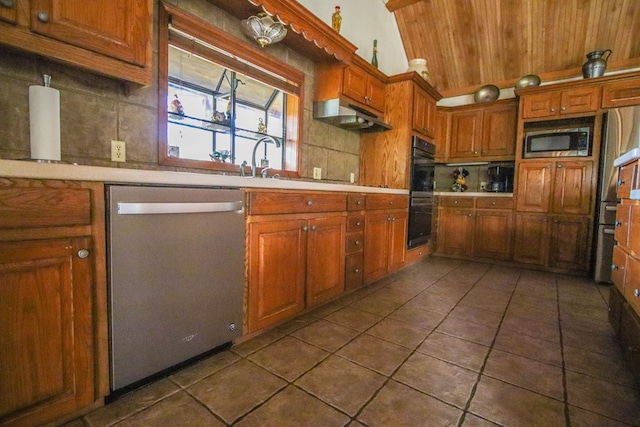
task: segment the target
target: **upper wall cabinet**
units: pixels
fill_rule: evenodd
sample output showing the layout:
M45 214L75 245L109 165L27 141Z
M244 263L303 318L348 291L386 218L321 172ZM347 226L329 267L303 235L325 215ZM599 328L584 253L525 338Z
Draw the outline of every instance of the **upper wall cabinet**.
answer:
M634 105L640 105L640 78L637 79L620 81L606 84L603 86L602 103L602 108L611 108Z
M363 60L361 64L355 57L354 62L348 66L341 63L320 63L316 65L315 91L314 100L321 101L338 98L343 98L348 102L381 117L384 115L385 101L385 90L386 76Z
M449 142L448 159L459 161L496 160L513 160L515 151L517 116L517 103L513 100L506 100L480 106L453 108L451 116L451 128Z
M152 47L153 0L97 0L93 1L69 0L64 1L44 0L6 0L0 8L0 31L2 35L0 43L93 71L97 73L140 84L147 85L152 81Z
M552 91L524 96L522 100L523 104L522 115L523 119L538 118L553 118L566 115L581 113L594 112L599 108L600 102L600 87L585 87L556 91Z
M430 94L416 85L415 84L413 91L413 127L414 131L421 133L430 138L435 138L435 123L436 101Z

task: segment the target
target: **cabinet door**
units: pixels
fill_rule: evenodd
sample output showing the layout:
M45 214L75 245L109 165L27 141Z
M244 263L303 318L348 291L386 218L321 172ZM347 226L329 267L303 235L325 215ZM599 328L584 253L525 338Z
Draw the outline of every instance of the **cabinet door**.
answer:
M589 217L585 216L572 216L556 217L554 216L550 225L549 266L555 267L583 272L588 271L588 259L587 255L588 251L587 245L588 241Z
M77 251L91 248L91 238L76 238L14 243L0 243L0 333L2 343L0 347L0 415L1 424L42 425L94 402L94 366L92 270L92 257L80 258Z
M388 245L389 249L388 254L387 273L390 273L400 268L405 264L407 240L408 214L407 212L395 212L391 214L392 218L389 225Z
M522 212L533 212L544 213L549 212L550 204L551 187L553 170L553 162L547 161L535 161L531 162L521 162L518 169L516 203L517 211Z
M450 132L449 128L450 124L451 114L447 112L436 110L434 128L435 128L434 135L436 148L435 157L437 161L446 161L449 143L449 138Z
M345 250L346 218L342 216L332 216L309 220L307 244L307 269L306 292L306 302L308 307L313 306L339 295L344 292L345 276Z
M431 138L435 138L435 115L436 103L426 92L418 87L414 86L413 92L414 96L413 115L413 129L417 132L419 132Z
M515 224L513 258L514 261L522 263L541 265L545 265L547 257L548 247L548 220L546 215L526 214L515 214Z
M468 158L473 158L479 156L480 152L482 133L482 110L474 110L472 111L456 112L452 114L451 131L449 154L449 159Z
M385 84L380 80L370 75L369 74L367 82L367 92L366 96L365 103L375 110L380 113L380 115L384 114L385 106Z
M566 90L561 93L560 108L560 114L569 114L595 111L599 108L600 100L600 87L588 87L586 88L579 88Z
M250 333L272 325L293 315L303 310L304 302L306 249L307 231L305 231L306 221L302 220L285 220L281 221L258 222L249 224L249 299L248 328ZM344 246L342 241L339 246Z
M477 211L475 221L475 235L474 256L502 260L508 260L511 256L511 246L513 226L513 216L511 212L481 211Z
M628 246L629 250L633 252L636 256L640 258L640 205L632 205L631 208L629 220L628 242Z
M555 116L559 107L560 101L560 94L557 92L547 92L544 93L528 95L524 96L522 100L523 104L522 115L524 119L551 117Z
M474 218L473 211L469 209L455 209L441 208L438 214L438 252L449 255L471 256L473 252L473 244Z
M611 279L614 284L617 288L621 294L624 294L624 287L626 275L627 255L623 249L617 244L613 249L612 263L611 268Z
M358 67L354 66L349 66L344 69L343 94L360 103L365 103L365 98L367 95L368 83L367 72Z
M640 79L635 79L605 84L603 89L602 108L611 108L634 105L640 105Z
M517 108L515 104L490 108L484 111L482 131L482 147L481 149L482 157L504 157L508 158L513 157L515 153L516 137L517 115Z
M623 165L618 168L618 179L616 185L616 192L617 198L622 199L626 199L630 198L631 191L637 184L635 181L637 174L637 170L639 163L637 161L630 164Z
M385 212L367 213L365 221L365 237L364 260L364 281L366 285L386 275L387 270L388 248L388 225L391 216Z
M628 247L629 243L629 234L631 214L631 205L617 204L615 227L615 233L614 237L618 245L625 247Z
M557 161L555 164L555 177L553 185L553 210L555 213L576 214L587 214L591 211L592 191L593 184L592 179L593 162L589 161Z
M151 29L152 2L148 0L129 0L93 1L71 0L64 1L46 0L31 0L31 29L36 33L115 58L141 66L147 65L147 57L150 53L151 40L149 40Z

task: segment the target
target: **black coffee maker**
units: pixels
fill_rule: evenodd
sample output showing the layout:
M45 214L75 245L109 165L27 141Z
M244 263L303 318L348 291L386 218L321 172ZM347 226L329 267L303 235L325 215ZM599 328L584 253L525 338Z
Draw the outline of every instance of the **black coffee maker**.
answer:
M513 192L513 188L514 166L489 166L488 171L489 183L486 191L495 192Z

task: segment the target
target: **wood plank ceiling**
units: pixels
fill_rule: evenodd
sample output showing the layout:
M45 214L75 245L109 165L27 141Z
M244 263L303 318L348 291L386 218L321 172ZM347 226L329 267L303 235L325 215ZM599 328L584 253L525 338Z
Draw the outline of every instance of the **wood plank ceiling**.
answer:
M521 76L532 73L541 75L542 81L581 76L581 66L586 60L586 54L595 50L611 49L612 53L608 63L608 71L640 66L640 0L388 0L387 7L395 15L408 59L425 57L430 73L430 81L445 97L473 93L480 85L492 83L502 87L511 87Z

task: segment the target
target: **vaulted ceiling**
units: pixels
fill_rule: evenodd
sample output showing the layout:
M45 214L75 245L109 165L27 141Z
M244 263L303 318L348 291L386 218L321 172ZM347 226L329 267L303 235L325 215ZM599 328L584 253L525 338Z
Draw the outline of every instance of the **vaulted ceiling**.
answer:
M540 75L543 81L581 76L581 66L586 60L586 54L592 51L612 49L607 70L640 67L640 0L389 0L385 5L395 15L408 59L425 57L430 74L430 81L445 97L471 93L484 84L492 83L502 87L511 87L521 76L532 73Z

